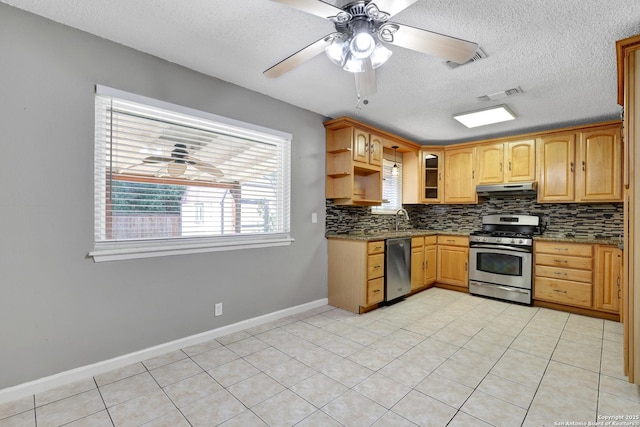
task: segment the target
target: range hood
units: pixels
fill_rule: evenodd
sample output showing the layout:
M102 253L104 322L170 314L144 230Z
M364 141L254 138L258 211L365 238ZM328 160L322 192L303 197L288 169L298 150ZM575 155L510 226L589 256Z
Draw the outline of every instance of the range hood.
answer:
M520 183L490 184L476 186L476 191L479 196L492 197L500 197L511 196L528 195L533 196L537 194L537 182L524 182Z

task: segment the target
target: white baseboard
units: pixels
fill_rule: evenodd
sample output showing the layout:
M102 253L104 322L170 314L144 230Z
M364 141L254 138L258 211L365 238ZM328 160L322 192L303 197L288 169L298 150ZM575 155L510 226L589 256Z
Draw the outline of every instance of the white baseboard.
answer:
M232 324L208 331L141 350L96 363L84 366L3 389L0 389L0 404L30 396L84 379L98 375L174 351L193 345L201 343L230 334L254 327L315 308L326 305L329 301L325 298L304 304L292 307Z

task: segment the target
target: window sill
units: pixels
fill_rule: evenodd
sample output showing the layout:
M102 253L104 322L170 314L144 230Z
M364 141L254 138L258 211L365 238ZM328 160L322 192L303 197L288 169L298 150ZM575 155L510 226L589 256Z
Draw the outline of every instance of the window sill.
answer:
M232 239L221 241L220 239L212 240L192 239L179 242L170 242L166 241L158 242L105 243L97 243L94 250L87 255L93 258L94 262L99 262L123 260L201 253L247 249L263 248L281 246L288 246L296 240L288 236L270 238Z

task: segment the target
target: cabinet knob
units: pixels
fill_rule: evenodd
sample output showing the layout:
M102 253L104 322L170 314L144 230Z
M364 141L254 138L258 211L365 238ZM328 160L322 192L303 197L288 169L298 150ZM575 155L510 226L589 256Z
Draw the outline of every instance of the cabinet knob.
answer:
M510 160L508 163L509 166L508 167L510 172L512 169L512 164Z
M573 172L574 172L574 162L570 162L570 171Z

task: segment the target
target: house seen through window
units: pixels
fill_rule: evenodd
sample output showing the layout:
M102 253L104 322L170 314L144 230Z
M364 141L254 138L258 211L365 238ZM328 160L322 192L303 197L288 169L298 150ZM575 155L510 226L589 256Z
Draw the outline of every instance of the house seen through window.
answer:
M200 239L231 239L251 236L272 237L288 237L289 229L290 155L289 139L275 131L271 133L250 125L244 127L238 122L201 112L194 112L184 108L165 108L103 94L98 90L96 97L96 131L95 192L96 196L95 237L96 243L144 241Z

